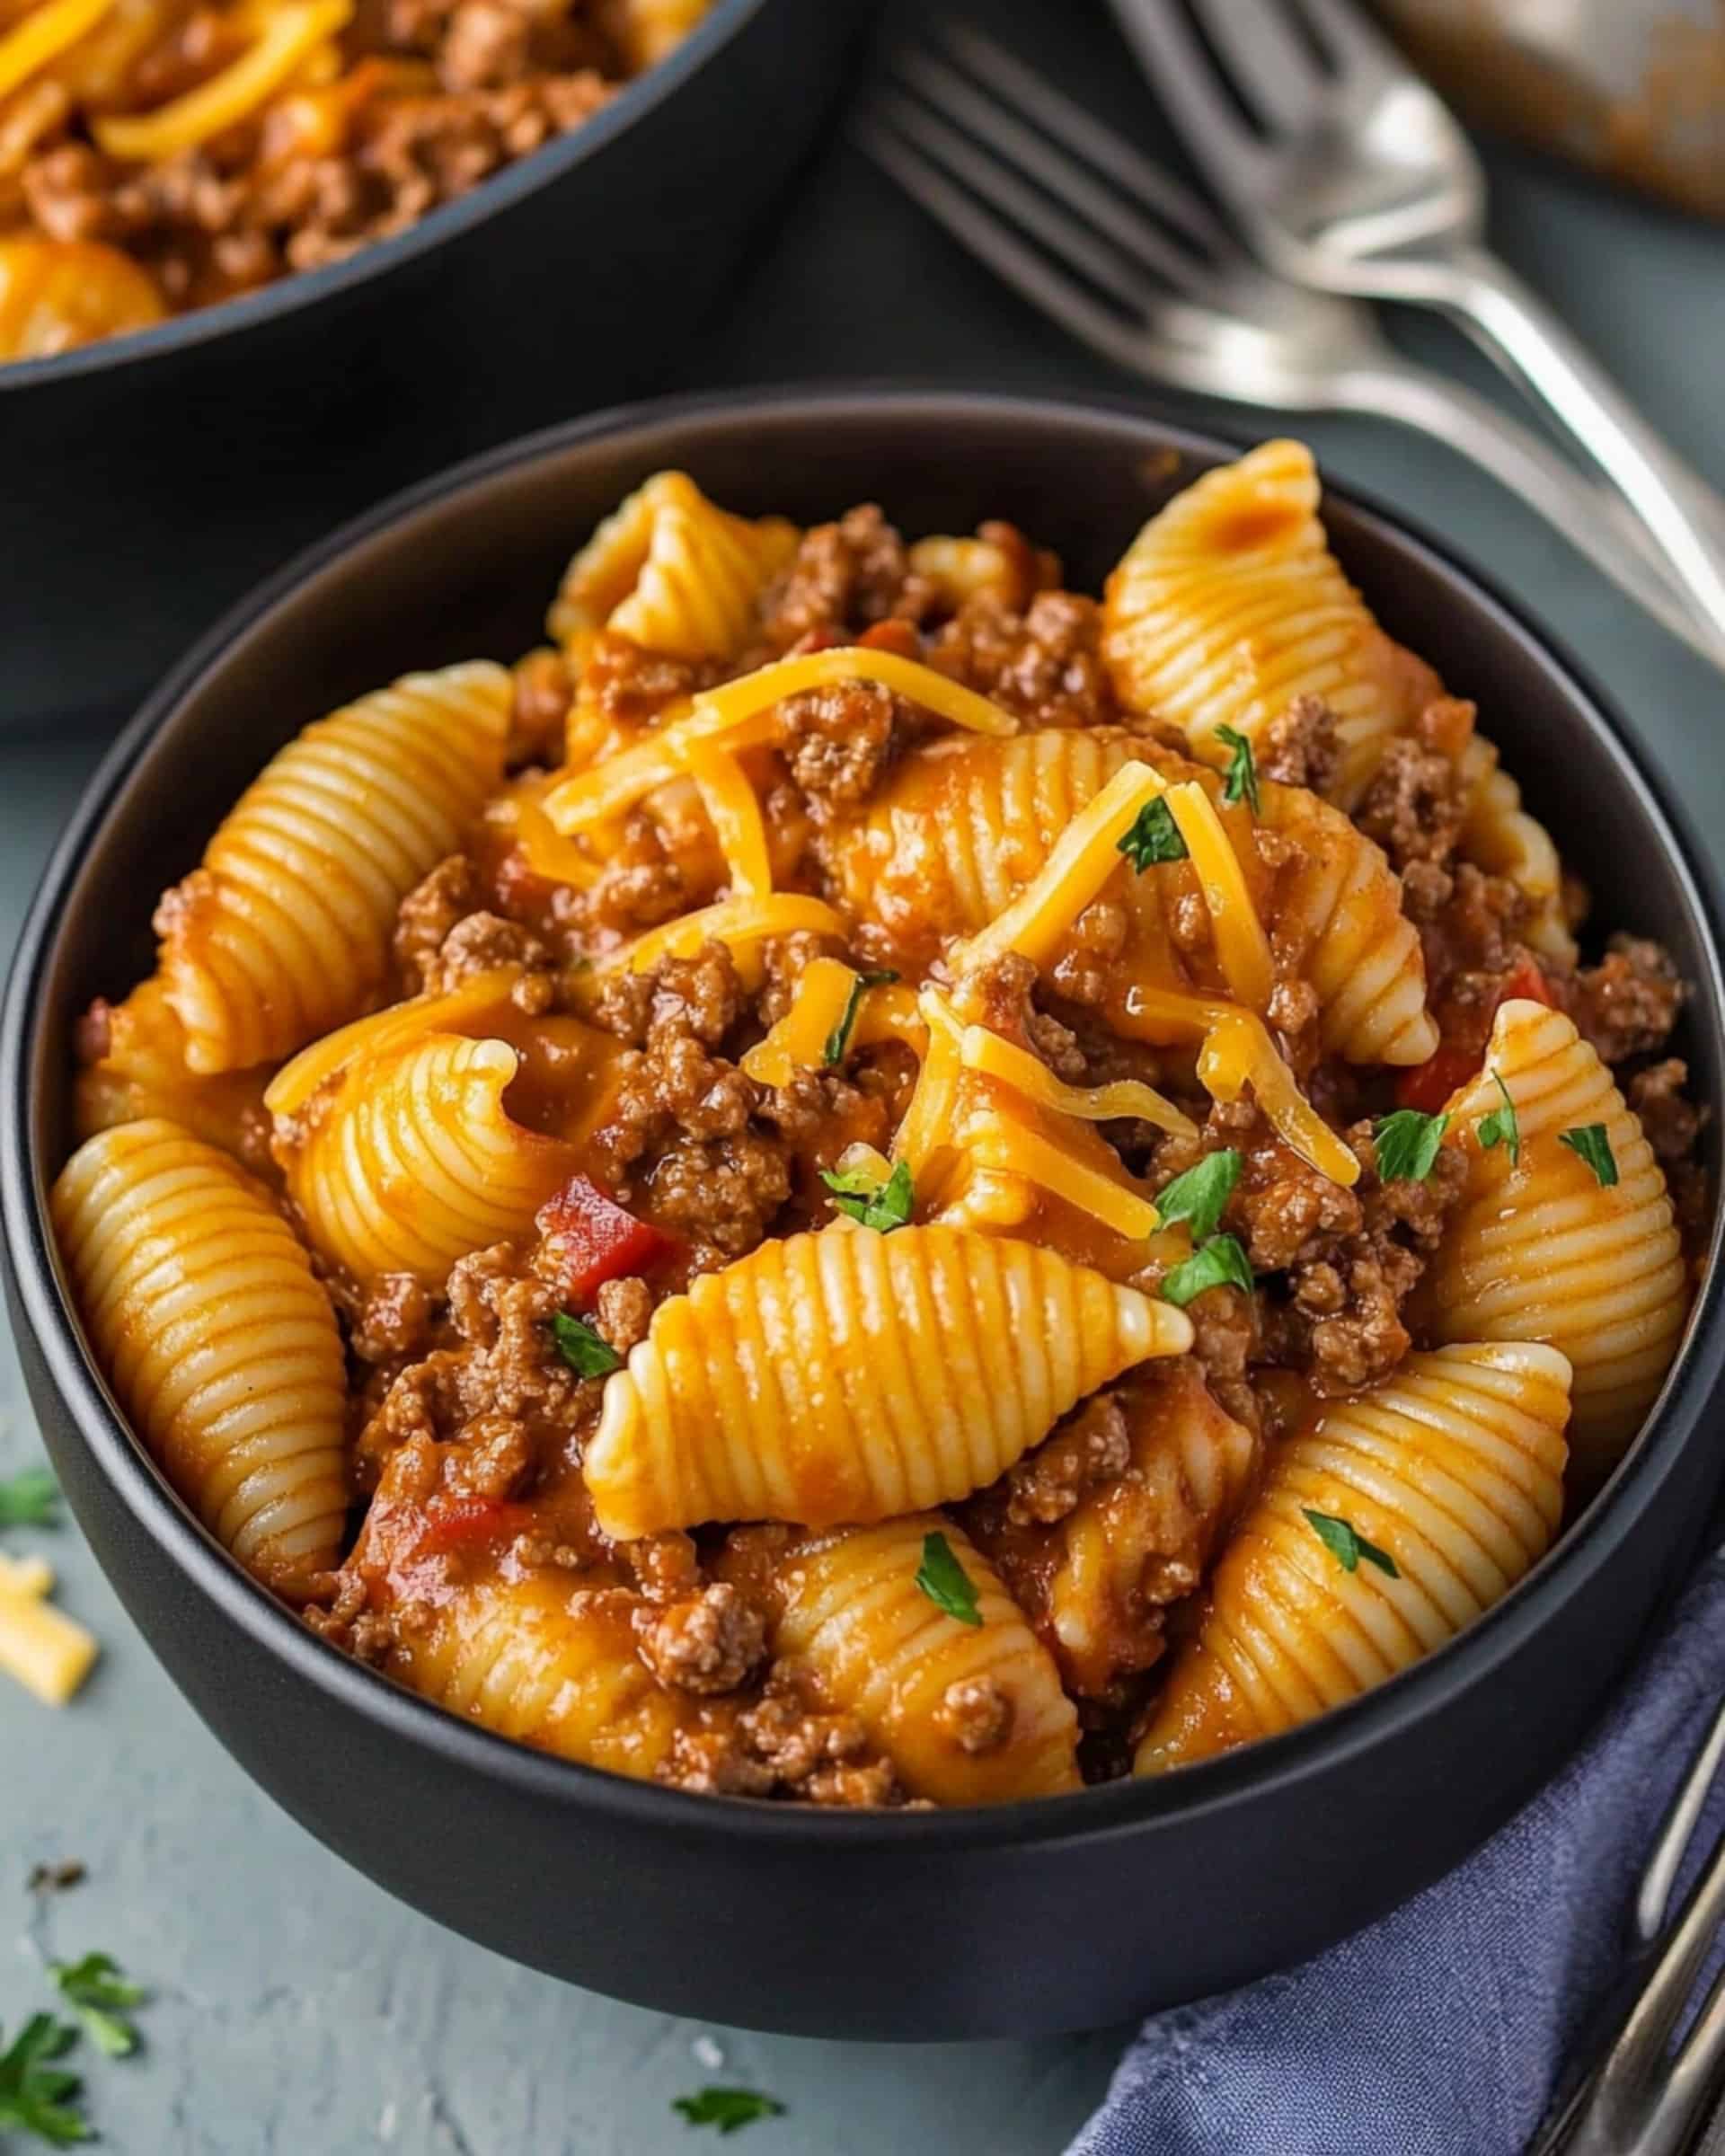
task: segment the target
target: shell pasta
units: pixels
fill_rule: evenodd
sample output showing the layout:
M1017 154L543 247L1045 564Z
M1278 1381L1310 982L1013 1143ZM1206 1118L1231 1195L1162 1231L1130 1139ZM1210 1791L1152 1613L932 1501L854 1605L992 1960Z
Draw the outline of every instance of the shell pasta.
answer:
M341 708L271 712L271 739L297 724L160 904L155 971L110 982L76 1027L76 1146L54 1188L54 1224L89 1348L142 1444L215 1536L326 1640L448 1714L568 1762L684 1790L827 1807L992 1806L1179 1769L1341 1707L1442 1647L1513 1591L1622 1458L1677 1357L1711 1202L1681 1047L1685 982L1657 943L1587 922L1585 891L1494 746L1497 725L1381 625L1329 546L1316 466L1297 443L1270 443L1171 496L1122 550L1101 599L1063 588L1058 560L1003 522L905 537L871 504L806 528L668 471L647 476L597 528L551 535L562 571L538 649L405 676ZM680 1L615 12L644 64L690 15Z

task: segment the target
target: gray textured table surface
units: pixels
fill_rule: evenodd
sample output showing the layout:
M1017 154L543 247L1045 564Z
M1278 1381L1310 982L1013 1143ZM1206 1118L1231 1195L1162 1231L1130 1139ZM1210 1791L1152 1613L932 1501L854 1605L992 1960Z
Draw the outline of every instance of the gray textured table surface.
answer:
M668 2108L674 2095L717 2077L774 2091L789 2116L750 2134L749 2150L844 2156L901 2146L968 2156L1023 2156L1058 2149L1101 2095L1119 2033L1022 2045L886 2048L764 2037L677 2021L584 1994L509 1966L399 1906L324 1852L247 1782L174 1693L71 1529L7 1539L49 1553L64 1574L63 1599L105 1642L101 1669L73 1710L56 1716L0 1686L0 2023L11 2028L42 1999L35 1953L107 1948L155 1985L140 2057L91 2067L89 2099L108 2146L131 2156L394 2150L407 2156L648 2156L701 2146ZM1017 308L836 144L787 212L753 274L749 305L703 341L689 385L816 375L908 375L1075 391L1128 387ZM1725 337L1725 235L1603 194L1549 170L1502 158L1492 164L1498 244L1558 303L1697 465L1725 484L1725 430L1718 356ZM1634 725L1675 769L1704 830L1725 830L1724 685L1633 613L1561 543L1443 450L1361 421L1304 426L1331 473L1401 500L1515 588L1614 690ZM39 865L100 744L72 739L9 747L0 757L0 941L9 941ZM1120 117L1148 119L1110 35L1096 23L1050 54L1051 71ZM37 1445L9 1346L0 1341L0 1473L36 1456ZM33 1915L23 1877L34 1860L72 1856L90 1865L88 1883ZM1435 333L1423 345L1480 379L1473 358ZM1029 8L1001 0L1024 43L1040 35Z

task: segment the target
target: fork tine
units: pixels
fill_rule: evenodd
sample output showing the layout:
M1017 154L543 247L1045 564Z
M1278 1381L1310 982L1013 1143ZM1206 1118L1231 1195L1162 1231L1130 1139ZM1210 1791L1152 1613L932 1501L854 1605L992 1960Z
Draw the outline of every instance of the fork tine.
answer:
M1683 1781L1671 1800L1647 1862L1638 1893L1633 1919L1636 1938L1644 1944L1655 1939L1668 1919L1676 1879L1725 1754L1725 1706L1721 1706Z
M1184 234L1217 261L1243 265L1250 259L1199 198L1080 106L1046 83L988 36L968 26L950 22L938 25L936 34L973 75L1016 105L1031 121L1118 181L1167 224Z
M943 62L929 55L907 52L893 57L898 75L935 111L967 128L1010 167L1033 175L1044 188L1175 285L1215 297L1214 281L1191 253L1171 241L1161 229L1123 205L1117 197L1057 148L969 84Z
M1376 71L1403 70L1406 65L1389 40L1373 24L1367 21L1353 0L1298 0L1298 4L1337 70L1358 74L1369 68Z
M1226 67L1241 96L1268 127L1296 130L1310 125L1320 110L1327 83L1311 49L1277 0L1194 0L1194 7L1215 52ZM1164 0L1171 11L1178 0Z
M1257 190L1268 181L1269 155L1219 86L1213 64L1176 0L1111 0L1116 17L1151 72L1153 82L1164 102L1181 108L1187 140L1202 146L1206 163L1219 187Z
M965 247L1038 309L1110 358L1128 368L1135 365L1135 331L1031 245L973 194L955 183L914 145L906 141L891 125L890 110L872 99L850 120L850 133L858 145Z
M955 175L997 210L1006 209L1019 228L1031 232L1052 255L1106 292L1111 293L1135 318L1140 314L1146 294L1145 282L1119 254L1016 177L1010 167L979 147L941 116L901 94L884 89L874 101L875 113L950 175Z

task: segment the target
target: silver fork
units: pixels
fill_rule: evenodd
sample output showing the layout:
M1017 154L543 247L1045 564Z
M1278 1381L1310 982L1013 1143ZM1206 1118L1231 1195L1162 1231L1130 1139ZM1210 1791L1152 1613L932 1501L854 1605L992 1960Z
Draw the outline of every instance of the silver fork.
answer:
M1679 1910L1672 1911L1676 1881L1725 1756L1725 1708L1721 1708L1667 1814L1642 1876L1632 1921L1631 1957L1626 1975L1585 2047L1598 2055L1589 2067L1586 2055L1565 2081L1526 2156L1676 2156L1688 2148L1719 2093L1725 2065L1725 1975L1713 1984L1674 2056L1669 2046L1725 1914L1725 1841L1712 1851ZM1707 2151L1714 2148L1717 2119L1706 2134Z
M1539 297L1484 246L1484 176L1466 137L1444 104L1348 0L1111 0L1189 150L1263 261L1294 281L1329 292L1437 306L1455 317L1499 362L1530 385L1643 520L1703 622L1725 631L1725 507L1643 420L1605 371Z
M1191 193L978 32L951 25L939 30L944 55L916 49L894 56L895 87L879 89L852 121L859 143L956 237L1038 308L1119 365L1144 378L1211 397L1290 410L1362 411L1398 420L1436 437L1494 475L1676 634L1717 664L1725 665L1725 641L1702 628L1667 580L1645 528L1618 498L1589 484L1568 463L1480 396L1400 355L1383 337L1367 304L1303 290L1260 268Z

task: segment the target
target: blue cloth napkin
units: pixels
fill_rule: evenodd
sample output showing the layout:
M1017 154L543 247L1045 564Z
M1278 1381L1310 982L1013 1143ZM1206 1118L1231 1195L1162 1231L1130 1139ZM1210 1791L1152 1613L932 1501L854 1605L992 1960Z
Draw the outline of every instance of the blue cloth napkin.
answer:
M1544 2115L1554 2080L1592 2010L1620 1970L1638 1877L1663 1814L1725 1692L1725 1551L1703 1566L1665 1633L1584 1753L1473 1859L1382 1922L1290 1973L1149 2019L1117 2069L1107 2099L1073 2145L1070 2156L1518 2156ZM1694 1839L1682 1888L1725 1825L1725 1783L1716 1787Z

